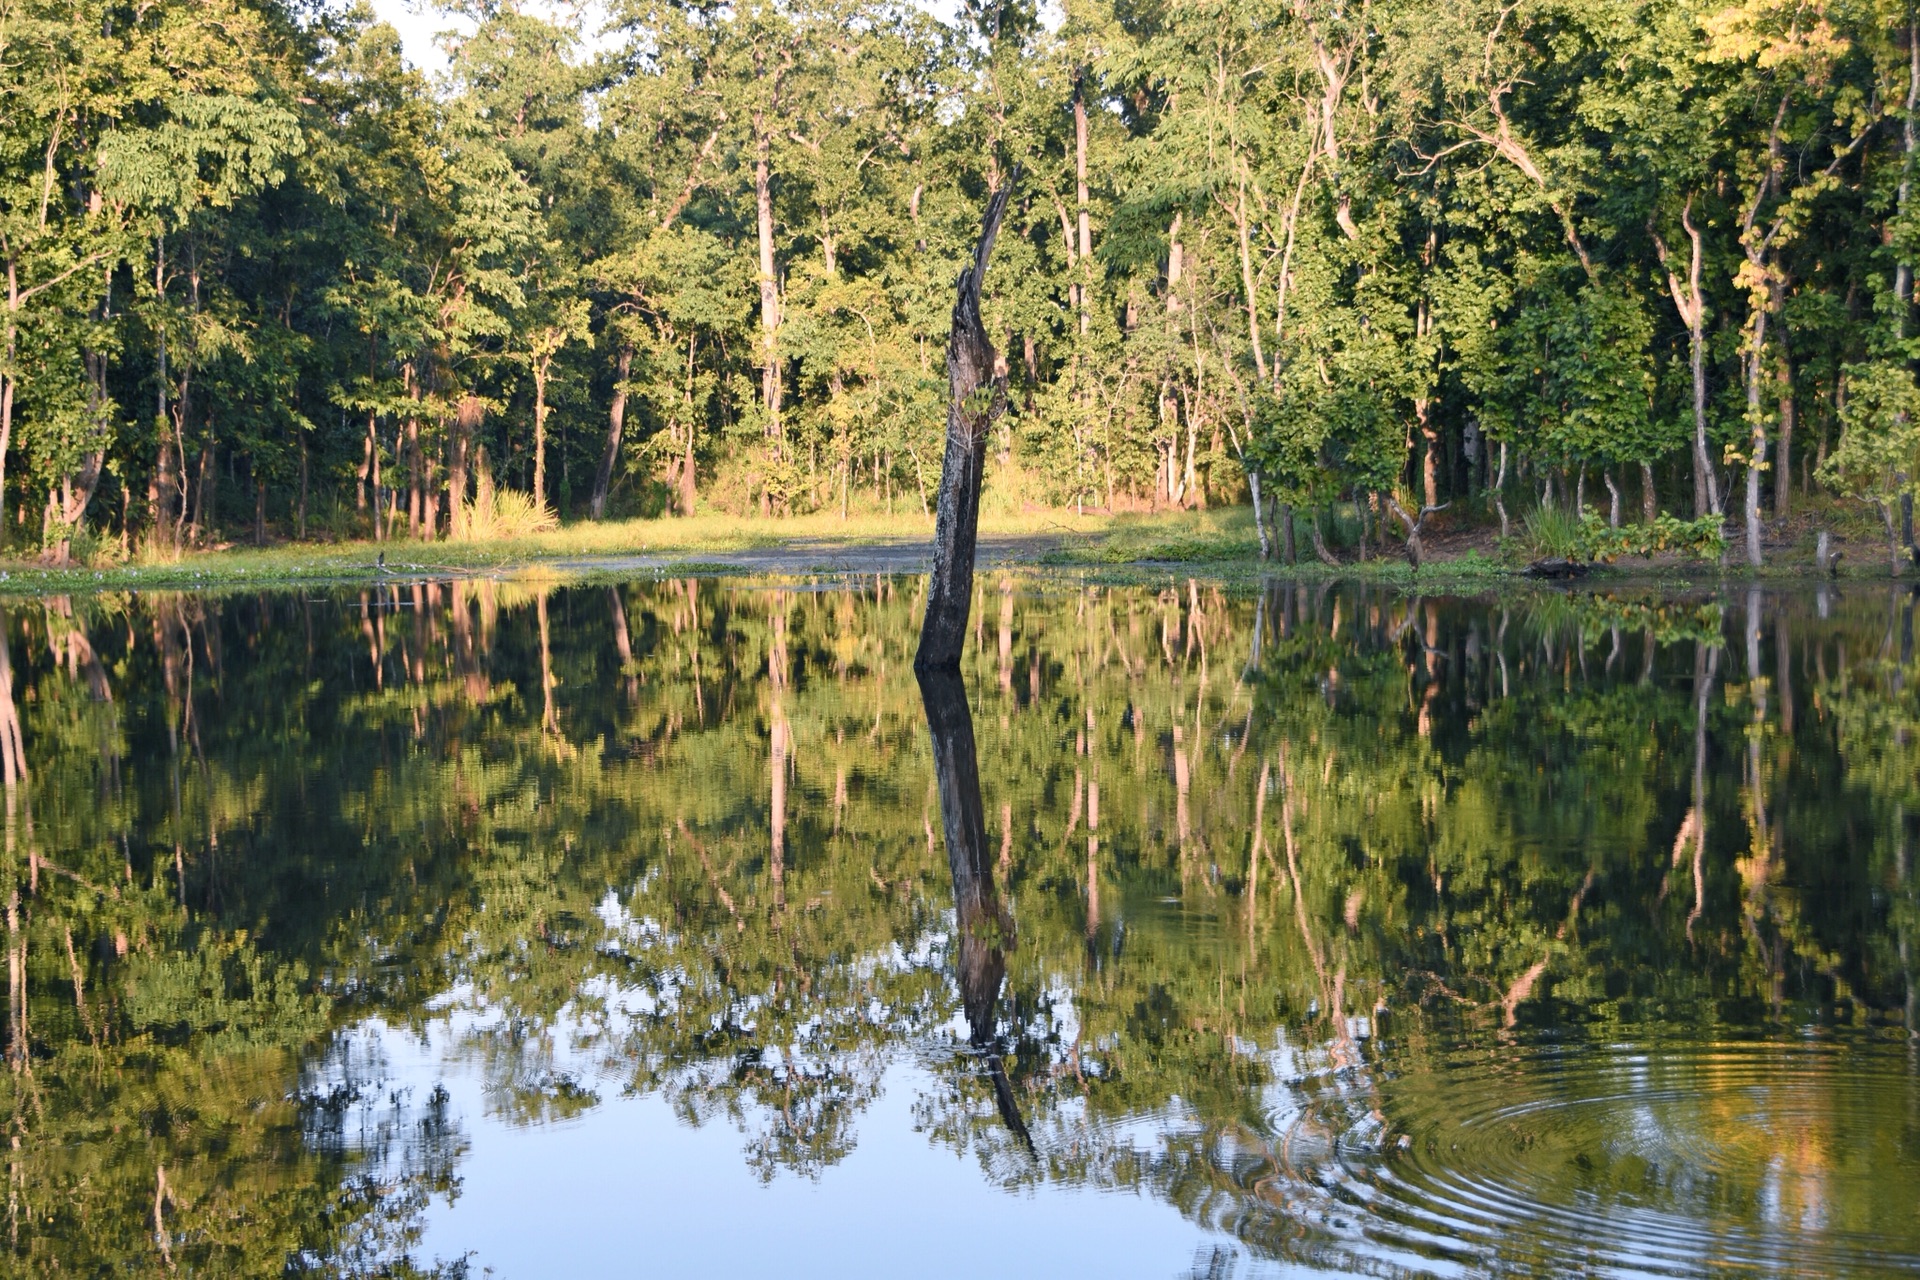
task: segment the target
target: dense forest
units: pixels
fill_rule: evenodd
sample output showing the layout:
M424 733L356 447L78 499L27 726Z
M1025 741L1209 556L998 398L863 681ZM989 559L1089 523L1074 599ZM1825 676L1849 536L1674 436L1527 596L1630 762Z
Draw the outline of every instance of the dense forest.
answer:
M952 25L886 0L617 0L602 32L537 17L508 0L462 0L445 73L429 81L368 9L306 0L10 0L0 8L0 248L7 282L0 368L0 529L16 553L164 552L232 537L485 536L514 521L671 512L923 511L938 474L947 309L988 192L1016 184L985 311L1010 367L1011 406L989 460L988 503L1134 509L1253 499L1264 545L1291 558L1336 501L1392 530L1445 503L1544 506L1610 524L1721 520L1752 562L1799 493L1857 498L1895 530L1920 440L1911 310L1920 16L1863 0L1448 0L1082 0L964 5Z

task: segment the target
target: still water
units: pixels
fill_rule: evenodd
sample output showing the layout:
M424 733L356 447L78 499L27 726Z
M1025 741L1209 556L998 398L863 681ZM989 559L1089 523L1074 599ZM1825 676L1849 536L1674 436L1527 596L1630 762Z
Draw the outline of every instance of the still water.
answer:
M915 683L916 580L409 583L333 593L53 598L0 608L0 747L7 865L6 1272L25 1275L978 1276L1901 1274L1920 1269L1920 672L1912 597L1880 587L1662 597L1627 592L1424 598L1347 585L1113 587L1020 577L983 580L961 681Z

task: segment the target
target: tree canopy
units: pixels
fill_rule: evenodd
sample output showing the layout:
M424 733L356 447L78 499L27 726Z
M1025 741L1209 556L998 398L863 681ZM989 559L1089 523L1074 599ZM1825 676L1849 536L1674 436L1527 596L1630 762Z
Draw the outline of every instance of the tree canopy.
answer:
M559 25L510 0L470 0L443 74L429 80L365 6L260 0L18 1L0 8L0 249L8 277L0 357L0 534L15 551L70 555L75 543L168 549L233 536L488 536L490 520L469 520L483 478L532 496L536 519L679 511L925 510L939 465L944 351L951 296L986 194L1018 179L984 318L1010 365L1010 407L988 461L987 502L1133 508L1272 498L1291 516L1339 500L1416 509L1523 483L1552 506L1638 491L1642 515L1739 516L1753 557L1762 519L1822 482L1843 438L1918 475L1879 414L1846 412L1853 371L1910 366L1920 25L1898 6L1761 0L1285 3L1071 1L1047 22L1031 4L965 4L949 25L900 0L620 0L597 33Z

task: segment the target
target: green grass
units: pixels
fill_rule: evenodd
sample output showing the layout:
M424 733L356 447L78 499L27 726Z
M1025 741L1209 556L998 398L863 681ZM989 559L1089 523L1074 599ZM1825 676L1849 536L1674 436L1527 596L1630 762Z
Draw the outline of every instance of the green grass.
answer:
M530 536L483 542L362 541L191 552L172 559L141 555L130 562L57 569L23 561L0 561L0 594L44 594L92 590L227 590L303 584L356 584L376 580L375 558L384 553L390 575L631 576L635 559L646 559L665 573L700 574L754 571L753 552L804 545L823 554L807 564L829 564L835 548L901 542L925 545L933 523L916 511L893 517L862 515L843 521L834 512L771 520L717 515L575 524ZM1513 575L1517 566L1472 551L1413 570L1392 546L1376 559L1331 569L1304 553L1296 566L1259 560L1251 513L1245 506L1118 516L1043 510L1013 515L982 513L980 531L985 539L1034 538L1033 563L1111 581L1159 581L1184 568L1226 581L1252 582L1271 575L1306 580L1356 579L1419 589L1477 591ZM1692 583L1723 578L1785 579L1807 577L1812 562L1796 549L1753 575L1734 553L1725 566L1687 561L1633 569L1595 569L1600 577ZM1853 542L1842 576L1886 579L1885 554L1870 542ZM1816 518L1825 528L1839 514L1821 510Z
M53 568L30 561L0 561L0 594L34 594L81 590L196 589L368 581L376 578L375 559L383 553L389 571L405 574L486 573L592 570L596 563L646 557L681 572L740 568L715 557L746 554L799 542L851 546L898 541L924 543L932 538L932 522L916 512L892 517L866 515L844 520L831 513L772 519L739 518L720 514L577 524L530 536L485 542L358 541L187 552L174 559L143 553L126 562ZM1125 522L1178 526L1188 516L1122 517L1039 511L1016 515L982 515L979 532L987 537L1060 537L1098 539Z

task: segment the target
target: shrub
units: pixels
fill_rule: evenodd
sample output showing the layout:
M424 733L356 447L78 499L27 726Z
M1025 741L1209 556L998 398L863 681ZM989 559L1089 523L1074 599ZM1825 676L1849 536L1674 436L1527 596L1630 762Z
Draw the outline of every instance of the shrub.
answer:
M1608 563L1622 555L1650 556L1662 552L1672 551L1704 559L1718 559L1725 549L1725 529L1722 517L1710 515L1694 520L1684 520L1663 513L1650 523L1630 524L1611 529L1598 515L1586 513L1580 522L1579 535L1585 558Z
M463 540L476 542L513 540L557 528L559 521L548 505L536 501L531 494L495 487L489 470L481 466L477 477L475 499L465 506Z
M1723 518L1709 515L1693 521L1662 514L1651 522L1609 527L1604 519L1591 511L1578 516L1544 507L1527 514L1523 540L1534 556L1609 563L1623 556L1649 556L1670 551L1702 559L1718 559L1726 548Z
M1573 560L1590 558L1583 534L1583 520L1571 513L1548 506L1541 506L1526 514L1523 526L1523 541L1536 557Z

